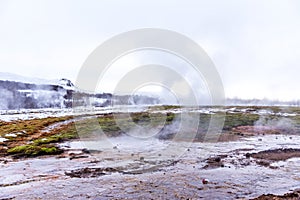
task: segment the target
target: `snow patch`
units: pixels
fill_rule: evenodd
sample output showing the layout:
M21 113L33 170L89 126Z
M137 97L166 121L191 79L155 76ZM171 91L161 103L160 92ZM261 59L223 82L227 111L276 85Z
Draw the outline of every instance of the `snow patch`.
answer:
M1 137L0 138L0 142L5 142L9 140L9 139Z
M10 134L5 134L5 137L16 137L18 136L14 133L8 133Z

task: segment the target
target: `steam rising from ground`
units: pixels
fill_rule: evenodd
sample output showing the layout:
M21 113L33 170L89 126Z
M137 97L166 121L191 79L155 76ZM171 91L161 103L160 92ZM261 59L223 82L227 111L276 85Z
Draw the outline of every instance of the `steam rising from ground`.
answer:
M161 131L155 136L159 139L161 139L165 140L173 138L176 133L180 130L181 123L181 119L176 115L175 119L172 122L172 123L165 126L161 129Z
M269 116L263 115L258 119L260 120L256 121L254 125L256 129L261 129L263 127L278 129L291 129L295 128L295 126L292 120L287 118L281 118L283 117L277 118L272 118Z
M9 105L14 101L16 100L13 97L13 93L8 90L4 89L0 89L1 98L0 99L0 109L4 109L5 110L9 109Z

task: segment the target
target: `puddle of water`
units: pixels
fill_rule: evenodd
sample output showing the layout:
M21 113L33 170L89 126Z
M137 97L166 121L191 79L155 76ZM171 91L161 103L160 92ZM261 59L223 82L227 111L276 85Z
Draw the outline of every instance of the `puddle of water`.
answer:
M147 139L139 139L126 136L119 136L121 137L108 138L104 140L86 141L77 141L67 142L63 144L63 146L67 146L71 148L72 149L83 149L85 148L91 150L97 150L104 151L113 149L117 149L121 151L131 152L133 153L142 152L146 152L155 150L157 151L163 149L169 143L166 141L159 140L155 138Z

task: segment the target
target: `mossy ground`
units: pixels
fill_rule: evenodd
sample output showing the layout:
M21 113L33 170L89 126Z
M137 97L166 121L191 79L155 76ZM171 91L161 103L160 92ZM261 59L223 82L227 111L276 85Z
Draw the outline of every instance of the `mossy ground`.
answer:
M8 137L9 141L0 143L0 156L11 155L19 157L27 157L58 154L62 152L57 146L58 143L68 140L82 138L96 137L100 130L108 137L114 137L119 136L136 125L144 126L161 127L172 124L180 115L173 113L169 110L181 108L178 106L159 106L149 109L157 111L166 110L166 113L152 112L143 112L127 114L107 114L96 116L93 118L83 118L77 121L62 125L50 131L41 131L45 128L59 122L69 120L73 117L52 117L44 119L37 119L9 122L0 121L0 136L4 138L6 134L22 132L23 134L17 135L17 137ZM252 126L260 119L260 115L247 112L239 112L235 113L227 112L225 119L222 134L219 141L229 141L227 140L238 139L238 133L233 130L237 127L248 126ZM195 141L202 141L208 129L212 114L200 114L200 118L197 135ZM291 108L287 107L282 108L276 107L256 107L239 107L239 109L257 110L262 109L278 113L283 111L287 113L292 113L300 114L300 109L296 107ZM268 115L266 117L270 120L274 120L287 119L291 121L294 129L299 133L300 127L300 116L290 116ZM213 114L215 118L221 118L225 114L221 112ZM190 117L199 116L191 113ZM188 128L185 131L188 135L190 131ZM225 107L229 109L234 107Z
M29 145L24 145L18 146L8 149L7 153L11 155L13 155L14 158L23 157L33 157L43 155L54 155L62 153L63 151L57 147L52 145L35 145L27 144Z
M12 133L23 132L27 135L31 135L36 133L37 132L50 125L58 122L65 121L71 118L72 117L49 117L51 118L42 119L22 120L15 121L11 122L8 122L0 121L0 136L2 136L2 137L6 134Z
M44 119L21 120L10 122L6 122L0 121L0 136L10 139L6 142L0 144L0 155L15 155L19 157L26 157L43 155L56 154L61 153L61 150L54 145L44 145L49 143L54 142L53 137L51 142L50 142L50 138L53 133L42 132L43 129L56 123L65 121L71 119L71 117L52 117ZM44 142L42 143L36 142L36 138L42 137L48 134L50 135L48 142ZM7 137L6 134L15 134L17 137Z

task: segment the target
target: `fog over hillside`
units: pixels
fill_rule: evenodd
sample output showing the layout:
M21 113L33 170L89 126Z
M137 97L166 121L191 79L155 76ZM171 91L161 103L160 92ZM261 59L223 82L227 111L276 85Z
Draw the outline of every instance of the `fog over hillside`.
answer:
M113 97L113 95L108 93L98 93L96 94L84 92L75 87L73 83L69 80L64 78L55 80L45 80L37 78L30 78L8 73L0 73L0 92L1 96L0 103L0 109L4 110L17 109L53 108L69 108L74 105L81 106L91 105L97 107L104 107L112 104L129 104L133 105L138 104L156 104L160 101L154 97L138 96L117 96Z

